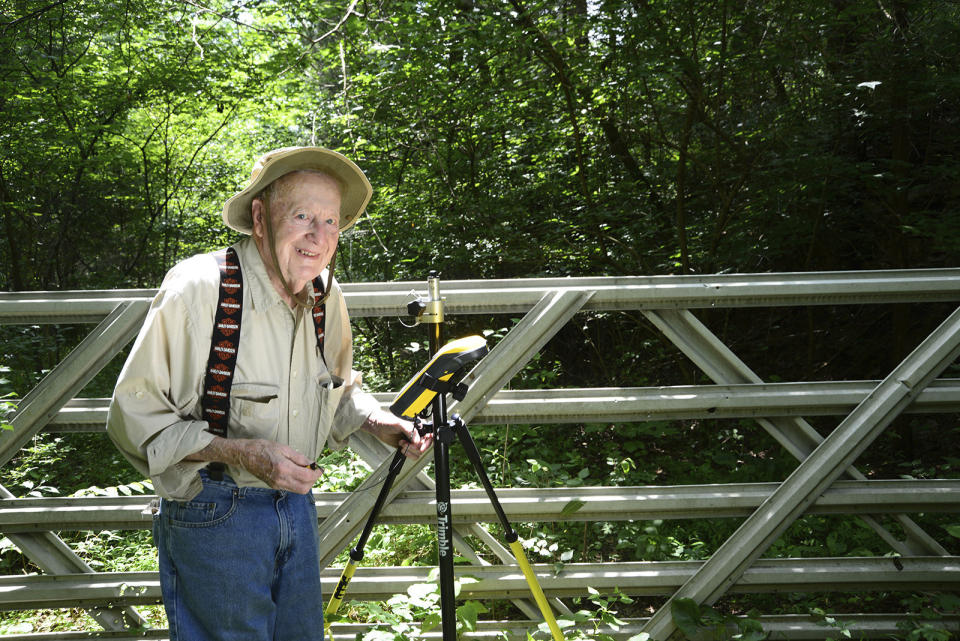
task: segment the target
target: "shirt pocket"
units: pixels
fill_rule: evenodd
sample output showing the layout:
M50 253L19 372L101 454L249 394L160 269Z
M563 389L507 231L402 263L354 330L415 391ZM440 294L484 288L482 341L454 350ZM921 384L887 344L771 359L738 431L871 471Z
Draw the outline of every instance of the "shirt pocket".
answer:
M280 420L280 409L279 388L274 385L250 383L232 385L230 397L230 415L229 424L232 436L239 438L258 438L272 440L277 440Z

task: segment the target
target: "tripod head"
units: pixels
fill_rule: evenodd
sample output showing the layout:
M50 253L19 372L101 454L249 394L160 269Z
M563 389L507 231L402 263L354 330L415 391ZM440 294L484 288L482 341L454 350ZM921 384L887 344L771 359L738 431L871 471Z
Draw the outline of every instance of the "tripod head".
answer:
M415 375L400 392L390 407L391 412L397 416L411 420L426 408L438 393L445 394L452 391L455 399L461 400L466 392L466 385L459 384L468 371L467 367L487 354L489 350L484 337L475 335L451 341L435 353L431 361Z

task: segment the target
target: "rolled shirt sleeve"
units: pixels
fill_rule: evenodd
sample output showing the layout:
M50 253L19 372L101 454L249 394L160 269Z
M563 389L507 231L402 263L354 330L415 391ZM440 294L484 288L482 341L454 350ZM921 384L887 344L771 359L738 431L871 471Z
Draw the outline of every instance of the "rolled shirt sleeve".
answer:
M362 389L362 379L359 373L354 372L353 383L346 388L339 402L334 420L327 438L327 445L332 449L341 449L348 444L349 436L360 428L371 414L380 408L379 404L375 397Z
M191 308L180 292L181 281L209 270L210 265L203 265L207 256L197 256L175 267L168 275L155 298L118 380L108 416L107 431L112 441L138 471L153 478L156 490L163 495L182 496L192 484L198 490L194 477L203 463L182 463L183 458L206 447L215 438L207 430L207 422L196 419L206 358L209 351L209 332L199 330ZM201 287L215 296L217 283L202 283Z

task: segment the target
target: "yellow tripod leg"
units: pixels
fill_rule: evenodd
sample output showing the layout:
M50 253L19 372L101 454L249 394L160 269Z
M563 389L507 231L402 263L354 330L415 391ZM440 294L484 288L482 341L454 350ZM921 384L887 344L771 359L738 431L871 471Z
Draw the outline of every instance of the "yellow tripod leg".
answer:
M330 621L329 617L336 614L343 600L346 589L356 570L357 564L353 559L349 560L342 573L337 586L332 595L327 607L324 612L324 620L325 638L333 641L333 636L330 630Z
M509 544L517 561L520 566L536 602L540 609L550 629L554 641L564 641L564 638L554 617L552 610L526 557L519 539Z

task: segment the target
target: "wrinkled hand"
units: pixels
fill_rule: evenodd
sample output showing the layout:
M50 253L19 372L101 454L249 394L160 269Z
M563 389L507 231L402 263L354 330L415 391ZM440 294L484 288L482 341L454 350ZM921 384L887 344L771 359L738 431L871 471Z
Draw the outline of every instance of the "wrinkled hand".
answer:
M204 461L217 462L242 467L274 489L291 491L300 494L307 494L323 474L323 470L313 464L311 460L291 447L276 442L263 439L231 439L216 437L204 448L184 459L190 461Z
M422 437L414 427L412 422L401 419L386 411L381 410L371 414L362 426L364 430L370 433L391 447L400 447L407 458L416 460L431 447L433 440L433 433Z
M316 466L311 467L312 461L291 447L272 441L261 439L247 440L241 451L239 464L252 474L266 483L273 489L286 490L300 494L307 494L324 472Z

